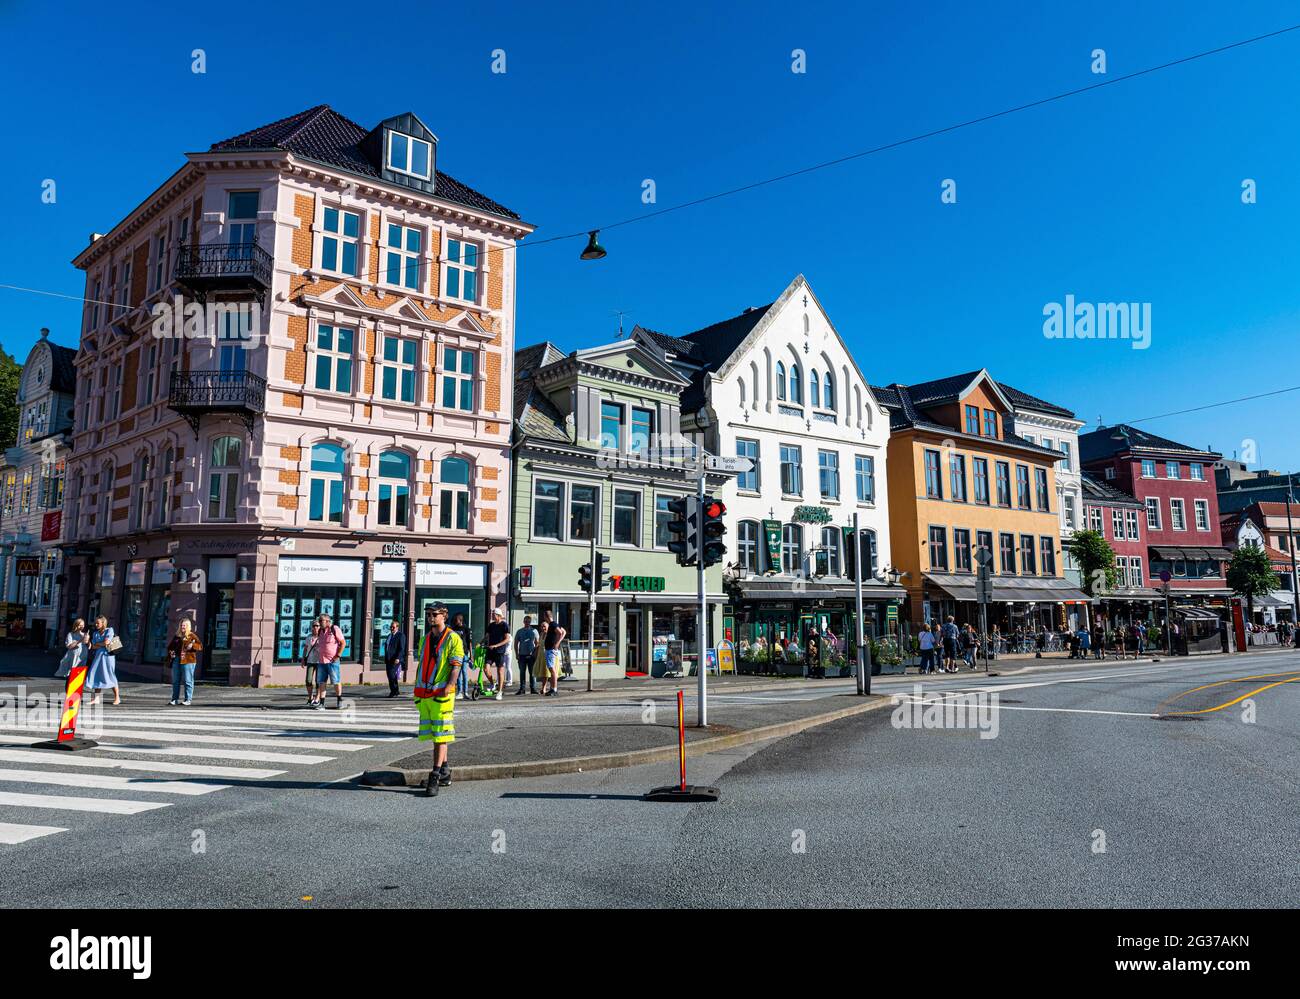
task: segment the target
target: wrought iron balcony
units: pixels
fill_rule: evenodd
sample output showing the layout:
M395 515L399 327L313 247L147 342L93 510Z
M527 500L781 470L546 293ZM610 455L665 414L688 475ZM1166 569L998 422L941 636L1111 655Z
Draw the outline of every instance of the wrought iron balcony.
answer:
M254 243L230 243L180 246L176 262L175 279L201 300L211 291L248 290L261 293L270 288L272 281L273 263L271 255Z
M228 413L239 417L251 433L254 417L264 412L266 387L265 379L245 371L191 371L173 373L170 380L168 405L187 420L197 436L200 418L206 413Z

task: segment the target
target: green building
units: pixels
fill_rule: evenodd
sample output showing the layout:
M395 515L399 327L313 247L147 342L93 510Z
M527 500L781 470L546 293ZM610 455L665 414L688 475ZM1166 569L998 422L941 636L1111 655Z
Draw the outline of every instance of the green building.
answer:
M679 566L668 549L669 500L697 490L693 444L681 438L680 394L689 384L672 366L634 341L621 341L565 354L548 342L522 349L515 356L511 627L517 631L527 613L535 624L544 610L567 631L567 659L579 679L587 675L588 594L580 588L580 568L591 560L592 537L608 559L609 583L596 600L594 677L620 677L628 673L659 676L678 668L689 670L697 655L697 569ZM710 646L721 637L722 565L708 569L705 588L710 597ZM719 493L728 476L709 474L705 490Z

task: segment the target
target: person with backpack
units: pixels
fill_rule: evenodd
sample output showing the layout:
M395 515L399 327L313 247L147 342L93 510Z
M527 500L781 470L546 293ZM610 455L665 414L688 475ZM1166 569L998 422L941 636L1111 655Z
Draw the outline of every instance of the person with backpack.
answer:
M328 693L327 685L332 683L335 687L336 697L336 709L341 709L343 701L340 660L347 642L340 627L332 622L330 615L321 615L321 632L316 644L318 655L317 680L317 696L313 706L318 710L325 710Z
M524 615L523 626L516 632L514 640L516 657L519 667L519 685L515 696L524 694L525 677L527 678L529 693L536 694L534 662L537 654L540 637L538 631L532 625L531 615Z
M919 632L918 641L920 658L919 671L922 676L934 672L934 635L927 625Z
M957 665L959 632L953 615L948 615L941 631L943 654L943 671L948 672L957 672Z

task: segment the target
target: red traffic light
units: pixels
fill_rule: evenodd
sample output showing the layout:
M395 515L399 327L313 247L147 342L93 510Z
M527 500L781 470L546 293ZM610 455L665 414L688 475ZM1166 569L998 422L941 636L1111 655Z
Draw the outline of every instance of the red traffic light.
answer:
M726 511L725 504L718 500L709 500L705 502L704 511L704 515L708 518L720 518L725 515Z

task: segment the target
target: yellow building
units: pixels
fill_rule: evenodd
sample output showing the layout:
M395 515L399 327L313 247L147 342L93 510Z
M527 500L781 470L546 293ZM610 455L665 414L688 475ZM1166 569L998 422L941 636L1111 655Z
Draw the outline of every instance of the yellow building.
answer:
M1087 598L1063 578L1055 468L1062 455L1020 438L1015 432L1015 409L1006 391L984 369L911 386L898 384L872 388L878 400L890 410L891 422L887 456L891 546L894 568L906 574L900 579L908 595L907 615L914 625L954 615L958 623L979 626L974 574L983 548L991 560L992 596L987 623L1007 636L1017 625L1062 627L1068 605Z

